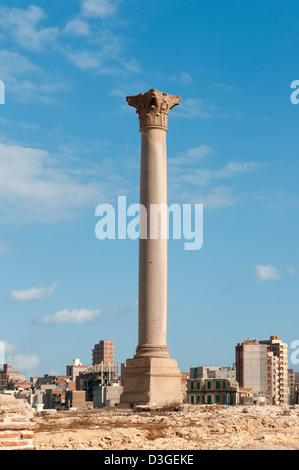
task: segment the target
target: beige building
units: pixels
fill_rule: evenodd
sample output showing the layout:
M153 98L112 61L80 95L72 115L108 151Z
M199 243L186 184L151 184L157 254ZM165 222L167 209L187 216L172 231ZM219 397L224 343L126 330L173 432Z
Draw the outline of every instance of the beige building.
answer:
M105 406L109 407L113 407L120 402L120 396L123 391L123 387L115 383L110 384L112 385L104 385L95 389L94 388L93 401L93 408L100 408Z
M241 344L239 343L236 347L236 380L241 388L248 388L252 389L253 395L257 397L262 397L266 398L269 397L269 385L270 379L268 376L268 356L267 358L268 349L267 345L262 345L255 339L247 339Z
M72 364L73 365L67 365L66 368L66 375L70 377L70 380L76 382L77 377L79 377L80 373L84 372L88 370L88 366L83 366L80 361L79 359L73 359Z
M0 369L0 389L11 389L18 388L18 386L22 386L26 388L26 384L30 388L31 383L26 383L26 379L25 375L22 375L18 372L16 372L12 371L12 367L11 364L3 364L3 369Z
M260 341L260 344L267 345L269 351L273 353L273 355L277 360L277 391L276 396L277 404L284 405L288 405L289 403L288 375L288 345L280 340L278 336L271 336L269 340Z
M279 393L279 361L276 356L272 352L268 351L267 356L267 390L269 399L268 400L269 404L278 405L280 404Z
M266 403L277 405L285 405L289 404L289 394L288 385L289 381L288 374L288 346L280 340L278 336L271 336L269 340L258 341L255 339L246 339L243 343L236 346L236 368L237 370L236 377L240 387L251 388L254 396L257 400L262 400Z
M237 405L239 402L239 391L237 385L231 383L230 379L212 379L189 379L187 385L187 399L188 403L202 405L206 404L229 405Z
M86 401L85 392L86 391L80 391L70 390L72 391L67 391L65 395L65 408L68 409L74 408L81 409L85 409L89 407L91 407L91 403Z
M190 377L191 379L200 378L212 378L225 379L229 379L233 382L236 381L236 370L235 366L231 367L213 366L200 366L198 367L190 368Z

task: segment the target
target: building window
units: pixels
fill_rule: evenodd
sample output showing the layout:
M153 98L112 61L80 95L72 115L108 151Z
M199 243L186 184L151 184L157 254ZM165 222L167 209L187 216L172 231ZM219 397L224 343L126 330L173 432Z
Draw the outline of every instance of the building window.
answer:
M193 390L193 385L194 385L192 381L191 383L191 390Z
M211 389L211 382L208 382L207 385L208 389Z
M220 395L216 395L216 403L220 403ZM219 385L220 385L220 384L219 383Z
M194 397L195 396L191 395L191 404L194 404Z
M212 399L211 395L208 395L207 398L207 403L210 404L212 403Z
M227 388L226 387L226 383L227 382L223 381L223 389Z
M220 381L216 381L216 389L220 389Z
M200 395L197 395L197 402L200 403Z

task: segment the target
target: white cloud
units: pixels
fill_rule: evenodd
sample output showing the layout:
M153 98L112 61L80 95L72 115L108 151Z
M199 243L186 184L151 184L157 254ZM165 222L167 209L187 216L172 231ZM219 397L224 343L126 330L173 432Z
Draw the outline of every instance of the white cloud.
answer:
M188 85L192 83L194 81L192 77L189 73L185 72L182 72L179 74L171 77L170 80L174 81L178 81L182 83L184 85Z
M11 244L5 241L1 241L0 239L0 255L5 255L13 251L13 248Z
M173 116L189 119L199 118L202 119L207 120L211 119L213 115L217 108L217 107L208 101L200 98L188 98L182 101L179 106L175 107L172 113Z
M5 348L5 353L8 354L6 353L10 354L16 349L16 345L6 340L3 340L3 341Z
M240 162L232 161L227 164L222 172L222 176L220 171L220 176L228 177L236 173L246 173L254 171L256 169L261 167L261 164L254 162Z
M2 363L7 363L12 365L13 371L20 372L27 371L33 369L39 365L40 363L38 356L34 355L26 355L22 353L18 353L16 345L11 343L7 340L3 340L2 342L4 345L4 357L0 357L5 361ZM0 362L1 364L1 359Z
M212 100L205 98L188 98L182 100L179 106L175 107L172 112L172 116L187 119L199 119L208 120L217 118L226 119L231 118L238 119L242 119L242 113L232 110L233 109L222 108L214 104Z
M239 174L249 173L260 167L261 165L255 162L228 162L224 167L217 169L206 169L202 168L196 169L192 169L192 171L187 170L181 175L181 179L189 183L193 184L197 186L204 186L210 183L215 180L228 179L233 177Z
M67 23L63 31L66 33L76 36L86 37L91 35L91 31L87 22L79 18L71 20Z
M35 323L46 325L51 325L72 324L80 324L93 322L101 313L101 310L97 309L95 310L81 309L77 309L69 310L65 309L58 312L52 315L48 315L44 316L41 320L34 320L34 324Z
M297 271L296 268L296 266L289 266L288 265L287 270L290 275L295 275Z
M221 168L202 168L202 161L212 153L213 149L207 145L203 144L190 149L179 155L168 160L168 176L170 199L179 199L185 202L191 203L195 202L204 204L205 207L214 208L221 208L235 205L241 198L235 195L231 187L223 183L240 175L250 173L261 167L261 165L255 162L245 162L231 161Z
M15 371L28 371L37 367L40 363L38 356L34 355L30 355L20 354L22 353L9 357L7 357L7 362L12 364L12 369Z
M0 57L1 77L3 81L8 81L12 75L25 75L29 73L36 74L40 73L41 69L40 67L35 65L27 58L23 56L18 53L9 51L3 48L0 52Z
M61 51L75 66L83 70L90 70L97 74L108 75L126 76L132 74L136 74L141 72L141 67L137 60L131 57L126 57L124 50L125 49L124 45L125 41L124 38L112 33L111 31L105 30L100 30L102 31L93 34L89 42L88 47L84 47L75 49L68 45L62 48Z
M221 83L215 83L217 84L213 84L212 83L211 88L216 88L226 91L231 91L233 87L229 85Z
M49 102L51 94L66 87L66 85L59 80L50 77L49 75L44 72L42 68L34 64L32 61L16 52L12 52L5 49L0 50L0 60L1 80L3 80L5 84L7 94L13 94L18 102L27 102L33 99L33 98L43 102Z
M50 28L42 28L38 29L38 23L46 18L46 15L43 9L35 5L31 5L25 10L17 8L0 7L0 25L4 31L12 35L13 38L18 45L25 49L37 52L43 51L50 44L56 40L58 33L58 27Z
M52 156L46 150L28 148L0 143L0 224L25 224L33 222L42 222L46 223L64 220L72 220L80 215L83 209L89 206L95 207L100 199L107 198L108 189L116 184L112 181L109 186L107 179L107 171L98 167L88 174L87 170L84 174L84 167L77 175L70 169L65 168L65 163L63 169L58 168ZM105 182L97 183L101 177L105 177Z
M219 186L221 187L216 187L211 189L209 193L204 196L201 201L205 208L222 208L232 206L237 203L238 198L232 194L232 189L224 186Z
M116 315L117 316L124 314L130 313L134 313L138 312L138 302L137 300L132 303L128 305L123 305L116 303L109 309L105 312L108 317Z
M50 296L54 293L57 284L56 281L53 285L47 288L41 287L42 288L33 287L27 290L15 290L11 293L10 297L10 300L17 301L26 301L39 300L43 300Z
M0 7L0 26L14 43L31 52L46 52L50 46L55 46L54 51L65 56L81 70L92 70L97 73L104 74L118 74L122 73L125 75L139 73L141 69L140 65L133 57L125 57L124 50L125 37L112 32L109 28L99 27L98 22L90 25L90 18L104 18L111 15L116 11L119 1L103 0L83 0L81 4L81 12L75 17L69 20L64 28L53 27L47 28L40 27L40 22L46 19L45 11L40 7L32 5L25 9ZM53 72L50 76L44 72L42 68L35 66L28 58L22 57L18 52L0 51L0 62L1 78L7 86L7 93L14 92L18 97L19 101L27 101L34 96L47 103L51 100L48 93L67 87L58 79L51 80ZM87 43L75 49L67 41L68 35L87 39ZM61 40L59 44L57 40L59 33Z
M278 270L275 266L269 264L267 265L261 265L257 264L255 269L258 280L262 281L273 280L277 280L281 277Z
M85 49L72 52L69 48L66 51L68 59L72 62L79 68L84 70L91 69L99 69L102 64L102 59L100 51L95 52Z
M203 144L200 145L194 148L189 149L184 153L180 155L177 157L169 158L168 161L169 165L192 165L202 160L207 156L211 154L212 150L210 146Z
M205 186L213 180L222 179L226 179L231 178L236 175L242 173L248 173L261 166L253 162L246 163L234 162L229 162L225 167L218 169L205 169L201 168L189 170L188 168L182 173L180 169L180 179L185 182L193 184L197 186ZM210 153L210 149L202 149L202 154L206 154ZM187 163L188 154L185 154L185 160Z
M89 17L104 18L112 15L116 10L118 6L119 1L113 0L83 0L81 8L82 8L82 12L84 16Z

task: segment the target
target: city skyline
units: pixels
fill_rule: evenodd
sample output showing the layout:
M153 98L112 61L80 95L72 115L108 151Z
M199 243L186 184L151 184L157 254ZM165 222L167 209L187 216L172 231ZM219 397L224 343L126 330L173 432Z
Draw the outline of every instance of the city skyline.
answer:
M102 338L114 341L116 362L123 363L134 354L137 341L138 239L99 240L94 231L99 218L94 214L99 203L117 206L117 197L126 196L128 204L139 203L140 137L135 111L126 104L126 97L153 89L181 96L181 103L171 111L167 141L169 204L203 204L203 247L189 252L183 248L185 240L169 240L168 279L168 347L183 373L199 364L228 366L234 362L234 346L248 337L264 339L277 334L289 347L289 368L299 371L299 364L291 362L292 344L299 339L297 333L299 300L298 293L298 155L296 137L299 118L299 107L291 102L292 82L299 78L296 62L298 41L295 2L272 2L271 7L256 0L247 5L231 0L222 5L213 0L209 3L174 0L141 5L135 0L79 0L68 5L37 0L26 6L20 1L3 0L0 10L0 79L5 85L5 104L0 105L0 287L1 341L5 341L5 360L27 376L48 373L62 374L73 358L80 358L82 364L91 364L91 348Z

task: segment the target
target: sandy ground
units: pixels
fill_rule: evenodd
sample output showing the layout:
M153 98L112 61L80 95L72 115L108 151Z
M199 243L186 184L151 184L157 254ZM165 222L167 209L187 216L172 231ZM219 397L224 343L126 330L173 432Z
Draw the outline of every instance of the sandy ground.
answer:
M99 410L85 410L53 412L43 412L36 414L36 420L39 426L35 433L36 450L79 450L83 449L96 450L191 450L209 449L234 450L299 450L299 406L284 408L269 406L242 406L235 407L183 405L176 410L144 411L136 411L104 408Z

